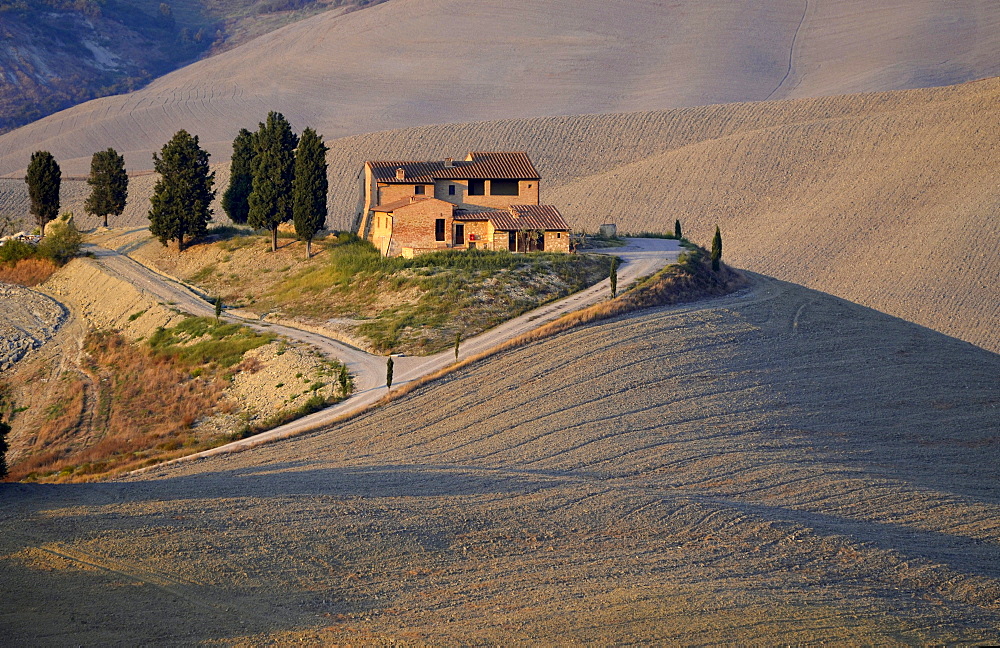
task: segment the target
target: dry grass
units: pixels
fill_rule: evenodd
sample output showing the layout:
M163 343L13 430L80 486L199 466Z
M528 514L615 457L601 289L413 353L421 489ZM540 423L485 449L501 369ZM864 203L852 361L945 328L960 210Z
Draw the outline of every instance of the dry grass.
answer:
M49 404L44 424L39 428L29 448L10 469L10 480L73 481L88 480L173 457L184 447L184 455L223 440L202 437L194 426L196 422L214 413L231 411L232 407L224 398L225 383L218 377L193 377L179 361L129 343L119 335L111 333L91 333L84 348L89 357L84 373L67 373L55 388L58 393Z
M38 285L48 279L59 267L50 259L23 259L13 264L0 263L0 282L20 285L29 287Z

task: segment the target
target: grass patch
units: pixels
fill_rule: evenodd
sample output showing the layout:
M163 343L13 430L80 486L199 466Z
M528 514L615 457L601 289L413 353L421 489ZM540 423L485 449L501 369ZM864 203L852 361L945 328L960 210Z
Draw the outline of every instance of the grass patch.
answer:
M232 367L241 361L244 353L269 343L275 339L275 334L261 334L238 324L220 322L210 317L189 317L174 327L157 329L147 342L151 350L157 355L174 359L181 365L192 368L204 365L212 365L225 368Z
M348 232L314 242L314 256L306 261L300 249L269 252L266 236L240 236L215 244L233 252L230 275L222 277L205 266L189 278L209 294L222 294L226 303L252 306L256 312L275 312L319 323L336 318L350 323L350 334L365 340L375 352L431 353L450 348L457 333L467 338L543 304L588 287L608 276L610 259L604 256L551 253L517 254L479 250L434 252L411 259L382 257L371 244Z

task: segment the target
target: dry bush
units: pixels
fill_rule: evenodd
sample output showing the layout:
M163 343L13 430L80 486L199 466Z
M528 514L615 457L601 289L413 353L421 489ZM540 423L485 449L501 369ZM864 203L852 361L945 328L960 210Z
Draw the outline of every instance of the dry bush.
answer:
M0 264L0 282L20 285L29 287L37 285L48 279L57 269L56 263L48 259L23 259L12 265Z

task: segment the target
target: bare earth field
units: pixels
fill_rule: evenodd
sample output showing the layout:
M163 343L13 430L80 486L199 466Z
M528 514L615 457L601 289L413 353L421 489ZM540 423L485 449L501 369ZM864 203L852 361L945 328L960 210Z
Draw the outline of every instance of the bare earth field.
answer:
M354 13L325 13L275 31L229 51L178 70L133 93L99 99L65 110L0 137L0 175L21 173L35 149L51 150L69 175L85 175L92 153L110 146L124 153L130 170L151 169L151 156L181 127L199 135L216 160L229 159L232 139L241 127L254 127L271 109L284 113L298 131L309 125L330 138L402 127L491 119L663 109L730 102L796 98L946 85L1000 74L1000 5L991 0L841 0L835 3L801 0L633 1L613 4L602 0L510 0L500 3L483 0L392 0Z
M56 486L1 484L0 547L5 591L18 593L0 601L0 622L12 644L186 643L214 639L228 643L505 644L652 643L697 645L805 643L866 644L994 643L1000 639L1000 384L1000 357L938 333L805 288L758 276L752 291L695 306L664 308L581 328L483 361L343 426L247 452L162 469L129 482Z

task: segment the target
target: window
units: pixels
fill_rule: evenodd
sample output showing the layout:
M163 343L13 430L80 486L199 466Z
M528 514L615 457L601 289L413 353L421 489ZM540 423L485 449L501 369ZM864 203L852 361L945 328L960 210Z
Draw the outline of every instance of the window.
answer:
M450 184L448 190L448 194L451 195L455 195L455 184Z
M506 196L515 196L519 195L519 182L516 180L491 180L491 195Z
M468 194L471 196L480 196L485 195L485 180L470 180Z
M445 219L435 219L435 241L441 242L445 241Z
M425 192L425 186L423 185L415 185L414 190L416 195L423 195Z

